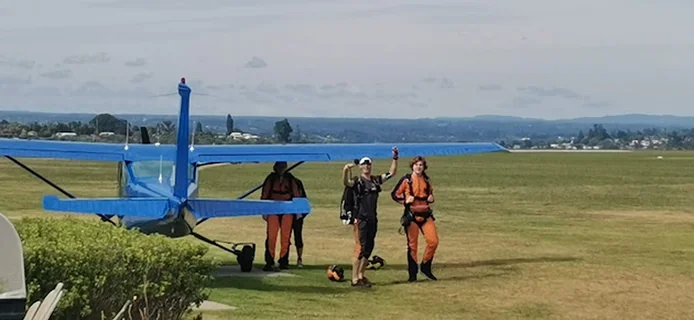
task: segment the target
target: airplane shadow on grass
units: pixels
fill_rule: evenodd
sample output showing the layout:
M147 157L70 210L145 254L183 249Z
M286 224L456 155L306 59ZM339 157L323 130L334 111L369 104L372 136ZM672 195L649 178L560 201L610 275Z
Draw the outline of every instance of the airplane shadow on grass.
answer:
M348 282L335 283L335 285L323 286L297 285L285 284L287 285L277 285L264 281L265 277L259 277L253 276L249 277L235 276L227 276L223 277L217 277L209 287L213 289L227 289L231 288L235 289L261 291L276 292L280 292L284 291L293 293L336 294L347 292L351 289L347 283Z
M489 266L504 266L529 263L567 262L580 261L580 258L572 257L536 257L534 258L523 258L501 259L495 259L475 261L465 262L447 262L437 263L435 258L433 264L434 268L454 269L457 268L471 268ZM391 264L387 260L382 270L407 270L407 264ZM326 270L329 265L304 265L303 269L312 270ZM346 264L345 268L351 268L351 262ZM404 255L402 260L406 260Z
M328 285L322 285L312 286L303 284L297 285L292 284L297 282L294 277L278 277L291 282L284 285L276 285L263 280L267 278L277 272L255 271L262 269L261 265L255 265L252 274L243 273L222 275L215 276L215 280L209 288L230 288L263 291L289 291L297 293L308 293L331 294L342 293L355 290L349 286L351 264L347 264L343 266L345 270L345 281L338 283L332 282ZM434 269L474 268L488 266L511 266L519 264L530 263L565 262L580 261L580 258L570 257L538 257L530 258L496 259L456 263L434 263ZM508 274L512 269L505 269L495 272L478 275L443 277L439 276L436 282L461 281L503 276ZM327 270L328 265L304 265L303 269L298 269L294 266L290 266L290 270L282 271L282 273L304 270L308 271ZM407 271L407 264L390 264L386 261L385 265L381 270ZM377 285L385 286L403 284L409 284L405 279L391 282L373 283ZM432 282L422 275L417 283ZM223 267L238 268L234 264ZM368 270L367 272L380 272L378 271Z

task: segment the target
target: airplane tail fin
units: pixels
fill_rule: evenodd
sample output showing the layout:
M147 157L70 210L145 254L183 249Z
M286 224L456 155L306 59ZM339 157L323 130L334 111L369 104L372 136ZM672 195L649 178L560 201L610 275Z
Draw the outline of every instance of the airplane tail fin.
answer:
M182 78L178 86L178 90L181 97L178 126L177 130L176 151L176 161L175 172L174 195L180 199L187 197L188 183L188 171L189 159L188 155L189 131L189 110L191 89L185 84L185 78Z
M119 198L76 199L68 199L62 200L55 196L44 196L43 201L43 206L45 210L51 211L77 213L92 214L101 214L109 216L123 216L147 218L163 218L171 209L169 200L166 198L131 198L127 199Z
M199 199L191 199L187 201L195 213L196 218L200 219L209 218L249 216L256 216L268 214L309 214L311 208L310 203L307 198L295 198L291 201L257 200L235 200Z

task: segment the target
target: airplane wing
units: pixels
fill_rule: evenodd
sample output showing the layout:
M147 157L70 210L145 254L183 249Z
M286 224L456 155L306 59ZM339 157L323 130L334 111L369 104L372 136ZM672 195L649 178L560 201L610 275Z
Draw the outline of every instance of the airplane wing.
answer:
M495 143L408 143L396 144L374 143L365 143L361 144L300 144L278 145L196 145L188 161L198 164L224 163L261 162L288 161L332 161L339 160L344 161L356 159L366 156L372 158L390 158L392 154L392 146L398 146L400 157L431 156L464 155L491 152L508 152L508 150Z
M175 158L175 145L137 144L124 145L126 144L59 141L41 140L5 139L0 139L0 156L7 156L23 158L43 158L98 161L126 161L149 160L166 160L173 161Z
M491 152L503 152L508 150L495 143L409 143L397 144L374 143L363 143L361 144L302 144L272 145L195 145L190 152L189 161L196 164L262 162L287 161L343 161L357 159L366 156L373 158L391 158L391 149L395 144L403 157L411 157L416 155L431 156L464 155ZM0 139L0 156L8 156L24 158L44 158L99 161L135 161L152 160L175 161L175 145L139 144L125 144L59 141L9 139Z

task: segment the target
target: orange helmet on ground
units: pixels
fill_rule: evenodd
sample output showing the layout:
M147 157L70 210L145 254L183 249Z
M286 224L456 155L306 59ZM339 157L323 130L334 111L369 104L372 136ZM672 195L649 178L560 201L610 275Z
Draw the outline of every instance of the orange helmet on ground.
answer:
M343 268L336 265L332 265L328 267L327 272L327 276L330 281L336 281L338 282L344 280L344 270Z

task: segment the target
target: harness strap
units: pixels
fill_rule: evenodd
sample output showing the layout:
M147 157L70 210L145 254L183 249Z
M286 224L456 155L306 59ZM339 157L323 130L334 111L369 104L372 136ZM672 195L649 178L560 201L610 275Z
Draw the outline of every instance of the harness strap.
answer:
M409 227L410 223L416 223L421 229L421 224L425 222L429 219L435 219L433 216L432 210L430 209L425 212L413 212L411 209L411 204L405 204L405 209L402 217L401 218L401 226L399 229L398 233L402 235L405 228ZM426 190L427 197L422 197L414 196L412 176L411 174L407 174L407 181L410 192L416 200L420 200L427 201L430 194L430 187L429 182L426 176L424 177L427 185ZM421 222L416 221L415 217L420 217L425 219Z
M289 182L289 190L285 191L283 190L279 190L275 189L275 183L279 177L277 173L273 172L272 175L271 180L271 184L270 193L273 194L286 195L290 195L290 198L294 198L293 197L294 188L291 180L297 178L294 178L292 174L287 173L288 177L284 180Z

